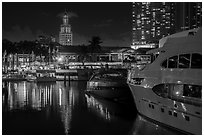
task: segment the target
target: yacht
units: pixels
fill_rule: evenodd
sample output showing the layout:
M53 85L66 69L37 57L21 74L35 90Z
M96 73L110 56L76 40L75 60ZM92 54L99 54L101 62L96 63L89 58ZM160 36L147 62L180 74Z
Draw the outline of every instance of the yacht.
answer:
M118 101L126 100L127 98L131 97L131 93L128 86L126 82L128 80L126 79L127 75L126 70L103 70L93 74L89 81L87 81L87 88L86 93L89 93L93 95L107 99Z
M88 69L56 69L56 75L57 81L71 80L74 81L76 80L77 81L79 80L86 81L88 80L92 72L92 70Z
M202 100L201 96L202 92L202 28L190 30L181 33L175 34L172 37L168 36L163 44L160 48L154 49L147 53L152 55L152 62L144 67L140 68L133 68L129 71L128 75L127 82L131 90L137 110L141 115L151 119L157 122L180 131L187 134L195 134L202 135Z
M31 82L36 81L37 77L33 74L29 74L26 76L26 80L29 82Z
M78 74L76 69L56 69L56 79L59 81L70 80L68 79L73 80L78 80Z
M7 74L3 74L2 77L2 81L25 81L26 80L25 76L26 78L25 74L15 73L11 73Z
M36 70L36 81L39 82L56 82L57 78L56 80L56 71L54 70L43 69L41 70Z

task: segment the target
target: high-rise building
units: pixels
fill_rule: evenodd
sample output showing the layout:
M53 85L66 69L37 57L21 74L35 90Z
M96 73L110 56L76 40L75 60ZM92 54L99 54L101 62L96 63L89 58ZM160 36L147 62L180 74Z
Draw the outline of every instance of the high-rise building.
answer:
M132 44L131 46L136 49L143 47L146 47L151 48L155 47L158 42L158 40L165 36L169 35L175 32L175 9L174 3L167 2L137 2L133 4L132 18L133 23L132 32L133 32L132 36Z
M181 31L186 30L197 28L202 26L202 2L177 2L176 5L176 17L177 31Z
M63 25L62 23L60 27L59 38L59 42L61 45L70 46L72 45L72 36L71 25L69 24L69 20L68 13L65 11L63 18Z
M202 26L202 2L135 2L137 3L133 3L132 20L132 43L131 47L135 48L136 49L142 47L146 47L153 48L155 43L157 43L161 38L172 34L178 32L185 30L187 30L197 28Z

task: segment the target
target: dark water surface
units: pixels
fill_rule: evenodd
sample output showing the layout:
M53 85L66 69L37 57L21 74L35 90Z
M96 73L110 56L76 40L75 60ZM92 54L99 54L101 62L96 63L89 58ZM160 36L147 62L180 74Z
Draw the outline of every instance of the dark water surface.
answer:
M84 91L86 88L86 82L76 82L66 83L62 82L50 83L38 83L22 81L24 82L2 82L2 135L17 135L21 134L28 135L62 135L66 134L77 135L120 135L143 134L151 135L160 134L182 134L178 132L158 125L149 121L137 114L136 109L132 106L98 98L85 94Z

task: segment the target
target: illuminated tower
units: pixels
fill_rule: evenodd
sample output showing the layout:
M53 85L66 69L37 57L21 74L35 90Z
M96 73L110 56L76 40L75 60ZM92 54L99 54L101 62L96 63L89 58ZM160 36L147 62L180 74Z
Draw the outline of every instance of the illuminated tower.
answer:
M61 45L70 46L72 45L72 36L71 25L69 23L68 13L65 11L63 18L63 23L60 27L59 38L59 42Z

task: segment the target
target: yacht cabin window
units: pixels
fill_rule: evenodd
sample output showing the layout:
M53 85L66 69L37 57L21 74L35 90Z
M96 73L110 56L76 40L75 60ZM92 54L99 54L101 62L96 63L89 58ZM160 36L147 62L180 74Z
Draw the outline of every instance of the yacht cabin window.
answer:
M154 93L163 98L167 98L181 102L183 102L189 104L196 105L200 106L202 101L201 99L202 95L202 87L199 85L181 84L167 83L165 84L160 84L153 87L152 89L154 92Z
M190 66L190 54L183 54L179 55L179 66L177 67L182 68L189 68Z
M170 57L168 60L168 68L177 68L178 58L178 56L172 56L174 57Z
M201 89L202 91L201 86L193 85L186 85L185 83L184 87L184 91L183 96L188 97L198 98L201 99Z
M164 68L188 68L201 69L202 67L202 55L197 53L192 53L194 54L182 54L174 56L171 57L163 61L161 65Z
M191 68L202 68L202 55L197 53L193 53L192 55Z

